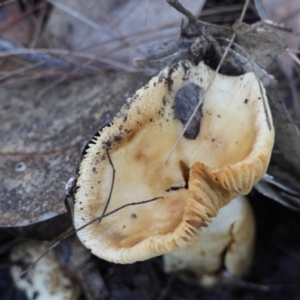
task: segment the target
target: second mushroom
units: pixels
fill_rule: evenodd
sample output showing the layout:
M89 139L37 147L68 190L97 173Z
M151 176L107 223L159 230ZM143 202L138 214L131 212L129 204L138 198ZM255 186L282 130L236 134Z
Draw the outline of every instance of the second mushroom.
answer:
M221 269L224 251L232 246L225 265L232 274L238 276L242 275L248 267L251 259L254 229L254 224L251 210L245 199L231 200L241 195L247 194L266 171L270 158L274 141L274 132L271 116L264 89L262 95L254 73L247 73L240 76L229 76L217 74L200 107L167 164L164 163L170 151L216 73L202 62L198 66L186 61L181 61L165 69L131 97L109 126L105 127L91 142L80 167L75 207L74 223L76 230L100 216L108 202L107 212L130 203L160 197L155 201L141 205L128 206L104 219L100 222L95 222L77 232L78 236L84 245L100 258L117 263L132 263L163 254L174 253L164 258L166 271L189 269L200 275L214 273ZM204 264L200 251L207 251ZM208 236L213 236L223 242L216 243ZM238 237L238 243L232 244L232 237Z

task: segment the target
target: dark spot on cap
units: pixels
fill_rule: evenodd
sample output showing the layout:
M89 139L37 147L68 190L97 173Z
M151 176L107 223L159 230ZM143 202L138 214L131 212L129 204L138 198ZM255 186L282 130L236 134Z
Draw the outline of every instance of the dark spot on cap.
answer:
M65 285L64 288L67 290L69 290L73 287L70 285Z
M157 113L161 116L164 116L165 112L165 111L164 107L163 107L159 109Z
M186 76L188 72L190 69L189 65L183 62L181 63L183 64L181 64L184 70L184 75Z
M203 95L204 91L200 86L193 83L189 83L183 87L177 92L175 96L175 100L174 111L175 117L181 121L183 125L186 125L189 119L194 111L200 100ZM200 107L196 113L193 119L184 134L184 137L188 139L196 139L199 133L200 129L200 123L202 115L202 103Z
M96 173L96 169L97 168L93 167L92 170L94 174Z
M137 219L137 215L133 213L132 215L131 213L131 218L135 219L136 217Z
M168 87L168 90L171 91L172 90L172 86L174 82L172 78L168 77L169 78L165 78L165 82Z
M244 102L246 105L248 103L248 99L245 99Z
M177 62L174 66L169 67L169 71L167 77L165 79L165 83L167 84L169 92L170 91L172 90L172 88L174 81L172 78L172 74L177 70L178 66Z
M167 102L165 97L163 97L163 104L165 107Z
M119 142L121 142L122 141L122 137L120 136L114 136L114 141Z
M111 149L112 143L110 139L107 140L103 142L104 146L105 144L108 150Z
M216 115L220 118L222 117L220 115Z

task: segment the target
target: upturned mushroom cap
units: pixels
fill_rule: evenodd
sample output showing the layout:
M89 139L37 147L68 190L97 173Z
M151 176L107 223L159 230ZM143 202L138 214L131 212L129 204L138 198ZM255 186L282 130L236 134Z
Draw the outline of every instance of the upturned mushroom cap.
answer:
M99 222L95 222L77 233L82 243L96 255L106 260L119 263L129 263L145 260L151 257L183 249L198 240L201 234L201 227L205 227L221 208L238 195L247 194L253 186L264 174L268 165L274 141L274 131L268 104L265 111L258 83L253 73L233 77L218 74L206 95L201 109L196 115L197 122L192 123L175 150L168 164L164 162L201 96L216 73L201 62L197 67L186 61L182 61L165 69L132 97L109 126L104 128L91 142L80 167L75 207L74 224L77 229L101 215L109 197L110 190L113 183L113 190L107 212L129 203L141 201L157 197L164 197L153 202L125 208ZM107 154L107 149L116 171L114 183L112 182L113 170ZM270 118L271 128L267 125L266 110Z

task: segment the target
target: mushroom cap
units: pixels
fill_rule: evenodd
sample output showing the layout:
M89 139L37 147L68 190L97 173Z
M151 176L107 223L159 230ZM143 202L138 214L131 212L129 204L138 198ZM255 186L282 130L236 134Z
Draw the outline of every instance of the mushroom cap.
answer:
M202 107L197 114L198 124L193 123L189 134L182 137L169 162L165 166L164 161L184 127L186 118L180 110L185 110L189 116L194 107L194 98L199 99L216 73L202 62L196 66L187 61L181 61L164 70L136 93L126 104L108 127L103 128L99 136L94 137L80 166L74 213L74 225L77 229L101 215L108 200L110 191L113 184L113 189L107 213L123 205L158 197L162 198L147 204L126 207L99 222L95 222L77 232L78 237L87 248L100 258L117 263L130 263L183 249L198 240L201 234L201 227L205 227L212 217L216 216L220 208L239 195L248 193L256 182L264 175L269 162L274 141L274 132L268 103L265 105L272 125L269 129L260 88L253 72L236 77L217 74L205 97ZM108 152L115 169L115 179L112 183L113 169L106 151ZM192 105L181 104L185 102Z

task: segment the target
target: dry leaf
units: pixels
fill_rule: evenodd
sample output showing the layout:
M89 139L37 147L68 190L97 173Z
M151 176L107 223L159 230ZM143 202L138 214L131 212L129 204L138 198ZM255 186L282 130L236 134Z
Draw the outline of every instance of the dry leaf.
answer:
M264 0L263 3L266 12L267 18L275 22L279 23L283 23L295 31L299 33L300 23L300 4L299 0ZM291 78L292 72L293 61L290 56L285 53L279 59L279 63L287 78ZM285 39L287 44L290 49L298 49L300 45L300 37L293 34L278 30L278 34L279 34Z
M156 0L147 1L141 0L127 1L109 1L105 0L97 1L90 0L82 1L53 1L50 2L54 4L55 8L47 26L41 38L41 44L49 48L65 48L77 51L84 51L101 56L115 59L131 65L131 61L138 56L142 56L146 54L148 46L156 42L162 42L179 37L180 27L183 16L175 10L170 8L166 1ZM203 0L186 0L181 2L195 13L200 12L205 1ZM64 5L64 9L60 6L55 6L58 2Z
M110 117L119 109L129 94L144 83L143 76L112 73L96 77L66 82L55 87L39 99L36 95L46 87L44 82L34 81L29 85L24 85L2 91L0 97L0 150L0 226L22 226L45 220L66 212L64 203L66 183L75 171L81 148L94 134L105 120L106 113L111 112Z

